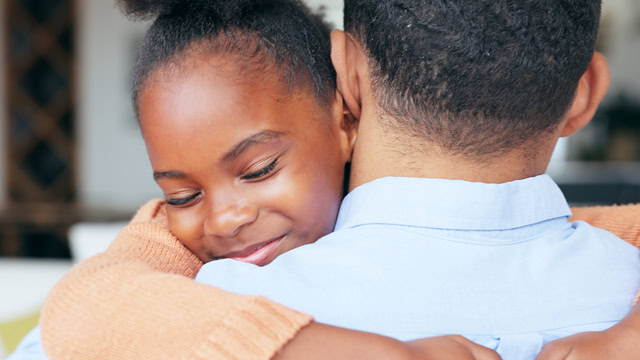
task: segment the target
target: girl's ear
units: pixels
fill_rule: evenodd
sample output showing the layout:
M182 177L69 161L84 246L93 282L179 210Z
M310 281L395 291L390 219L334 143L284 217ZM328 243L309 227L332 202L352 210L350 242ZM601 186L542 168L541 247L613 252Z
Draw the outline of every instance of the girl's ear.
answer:
M361 114L361 93L360 95L358 68L359 47L351 35L339 30L334 30L331 34L331 57L337 76L337 83L338 89L342 94L346 106L352 115L359 119Z
M596 52L587 70L580 79L573 102L565 117L560 136L565 137L571 135L586 125L590 122L606 93L610 83L610 74L609 67L605 59L601 54Z

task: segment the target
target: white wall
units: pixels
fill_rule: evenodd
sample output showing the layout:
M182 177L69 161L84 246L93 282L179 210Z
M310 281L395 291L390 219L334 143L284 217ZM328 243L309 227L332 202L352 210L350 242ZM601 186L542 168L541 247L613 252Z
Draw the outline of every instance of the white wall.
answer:
M326 6L326 10L327 20L334 24L336 28L343 29L343 0L304 0L310 7L315 8L323 5Z
M612 79L609 95L615 96L623 90L640 100L640 68L637 63L640 58L640 0L603 0L603 25L601 30L606 32L606 56L610 66Z
M141 37L144 31L144 25L130 21L120 14L113 1L97 0L85 0L77 2L81 16L77 35L79 60L78 83L79 114L76 119L78 131L78 169L79 199L85 205L92 208L118 209L128 211L135 209L150 198L161 196L152 178L152 172L141 135L135 121L130 101L130 69L133 63L135 39Z

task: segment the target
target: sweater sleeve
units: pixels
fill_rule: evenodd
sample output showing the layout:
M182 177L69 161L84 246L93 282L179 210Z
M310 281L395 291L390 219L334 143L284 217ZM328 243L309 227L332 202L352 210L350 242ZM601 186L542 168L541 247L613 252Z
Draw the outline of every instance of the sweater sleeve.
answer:
M107 251L75 266L54 288L48 297L41 315L42 340L47 356L52 360L62 359L67 360L94 358L117 359L270 359L303 327L312 321L311 317L262 298L241 296L197 283L193 280L202 263L168 231L162 201L153 201L141 208L132 221L119 235Z
M582 220L592 225L607 230L640 249L640 204L633 205L613 206L583 207L572 208L573 216L572 221ZM634 305L638 304L640 300L640 291L634 303Z

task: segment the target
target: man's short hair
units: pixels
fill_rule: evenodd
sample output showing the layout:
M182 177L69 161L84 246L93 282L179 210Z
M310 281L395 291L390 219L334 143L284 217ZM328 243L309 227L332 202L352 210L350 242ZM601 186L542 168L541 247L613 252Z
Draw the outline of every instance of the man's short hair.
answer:
M345 30L354 35L368 55L375 97L382 110L393 119L387 123L433 142L451 152L474 157L499 153L519 146L554 128L562 118L572 103L579 80L588 67L593 55L601 8L601 0L345 0Z

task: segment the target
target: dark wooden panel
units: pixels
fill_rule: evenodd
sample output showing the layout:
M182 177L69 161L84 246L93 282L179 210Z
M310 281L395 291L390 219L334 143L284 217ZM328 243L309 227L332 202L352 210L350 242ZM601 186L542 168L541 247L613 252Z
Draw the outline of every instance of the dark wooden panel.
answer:
M48 257L68 257L68 246L66 242L66 233L71 223L70 217L61 210L73 207L76 198L75 167L75 48L75 0L3 0L0 5L5 7L3 24L5 37L5 83L7 108L5 119L7 160L6 169L7 203L5 208L0 210L0 255ZM46 209L45 222L31 209Z

